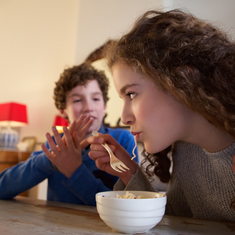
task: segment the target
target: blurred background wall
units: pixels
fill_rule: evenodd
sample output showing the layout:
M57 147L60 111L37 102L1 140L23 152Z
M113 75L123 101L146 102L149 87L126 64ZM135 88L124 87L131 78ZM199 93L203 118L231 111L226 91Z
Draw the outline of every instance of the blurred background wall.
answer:
M0 88L0 103L12 101L26 104L28 108L28 113L29 125L20 129L21 138L28 136L35 136L39 142L45 142L45 133L50 131L55 115L59 113L54 106L53 95L54 84L58 79L60 74L66 67L81 63L88 55L91 52L103 44L106 40L117 38L129 30L136 18L141 14L147 10L154 9L164 9L169 10L175 8L182 8L189 11L202 18L210 21L227 31L234 38L235 32L234 26L235 18L234 12L235 6L235 0L191 0L193 1L184 0L66 0L0 0L0 77L1 81ZM118 97L114 95L115 92L114 87L110 94L112 102L120 105L119 111L115 105L115 109L121 114L121 102ZM106 120L114 126L118 118L117 117ZM108 103L108 112L113 113L114 105ZM45 191L43 191L40 197L45 198Z
M88 55L91 52L103 44L106 40L110 39L117 38L130 29L131 25L138 16L147 10L152 9L162 9L183 8L189 10L202 18L210 20L230 33L234 35L234 29L235 15L232 13L235 8L235 1L231 0L196 0L192 1L182 0L98 0L19 0L0 0L0 77L1 81L0 88L0 103L11 101L15 101L26 104L28 108L29 125L20 129L21 138L25 136L36 136L39 142L45 141L45 133L50 130L54 117L58 112L54 106L53 95L54 84L58 79L60 74L66 67L81 63ZM112 105L108 104L109 112L112 112ZM112 125L118 120L108 120Z

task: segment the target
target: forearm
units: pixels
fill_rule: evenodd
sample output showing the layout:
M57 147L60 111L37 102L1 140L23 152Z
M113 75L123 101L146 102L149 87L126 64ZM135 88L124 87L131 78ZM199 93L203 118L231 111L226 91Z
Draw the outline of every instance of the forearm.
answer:
M50 164L45 156L39 156L38 158L34 157L29 158L26 162L22 162L13 167L7 169L0 174L0 199L5 199L12 198L19 194L20 193L29 189L45 179L45 178L51 173L49 172L54 170L52 166Z
M133 174L131 178L127 184L125 184L120 178L118 181L114 186L114 190L122 190L126 191L130 190L135 191L156 191L152 186L145 175L144 174L140 168L141 167L138 167L135 174Z
M110 191L110 189L103 184L102 180L96 178L88 169L83 163L72 176L65 183L64 181L64 186L67 188L75 195L87 205L94 206L96 205L95 198L95 194L99 192L106 191Z

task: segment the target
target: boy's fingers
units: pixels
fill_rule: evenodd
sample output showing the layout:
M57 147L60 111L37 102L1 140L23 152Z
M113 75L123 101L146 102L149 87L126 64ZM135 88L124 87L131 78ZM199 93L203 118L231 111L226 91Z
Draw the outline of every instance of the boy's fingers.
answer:
M83 126L79 132L79 136L83 139L84 139L88 131L88 130L94 121L94 119L89 119L87 123Z
M72 134L75 130L76 125L76 121L72 121L74 122L70 125L69 130L70 134Z
M89 147L89 144L86 138L85 140L84 138L83 142L82 140L80 144L81 148L82 149L83 149L87 147L88 145Z
M45 145L46 144L42 144L41 147L46 156L48 157L50 161L53 161L54 157L53 153L51 153Z
M52 129L54 136L55 139L57 144L60 148L61 149L63 149L64 145L64 144L60 135L57 130L55 126L53 126Z
M73 141L71 137L71 135L67 127L66 128L64 125L63 130L67 144L69 147L73 146Z
M53 139L49 133L46 133L46 136L50 149L54 152L58 151L57 150L56 145Z
M90 116L81 115L77 121L76 120L76 124L75 131L80 132L81 130L86 124L90 119Z

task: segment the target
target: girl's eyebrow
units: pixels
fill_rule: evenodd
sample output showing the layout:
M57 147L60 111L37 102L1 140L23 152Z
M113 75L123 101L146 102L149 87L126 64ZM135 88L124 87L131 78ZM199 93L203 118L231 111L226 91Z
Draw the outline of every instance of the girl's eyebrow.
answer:
M126 90L131 87L140 85L138 84L134 84L136 83L132 84L128 84L122 87L120 91L120 94L123 94L121 95L126 94Z

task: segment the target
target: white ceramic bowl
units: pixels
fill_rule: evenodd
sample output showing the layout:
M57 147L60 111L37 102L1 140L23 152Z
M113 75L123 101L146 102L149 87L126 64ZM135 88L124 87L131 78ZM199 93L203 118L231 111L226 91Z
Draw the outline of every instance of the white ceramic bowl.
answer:
M162 197L158 197L159 193L143 191L127 191L137 196L142 195L145 199L123 199L117 198L117 195L122 195L126 194L126 191L108 191L106 192L101 192L96 194L97 210L101 219L110 227L118 231L125 233L141 233L145 232L149 230L158 224L161 220L165 212L165 209L167 198L166 196Z

